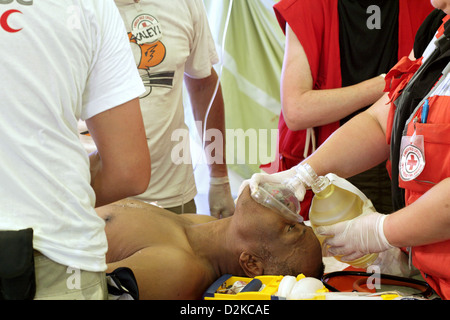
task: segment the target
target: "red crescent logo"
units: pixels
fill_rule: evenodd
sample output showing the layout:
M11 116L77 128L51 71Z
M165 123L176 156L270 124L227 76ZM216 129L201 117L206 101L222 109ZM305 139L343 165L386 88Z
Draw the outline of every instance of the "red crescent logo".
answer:
M23 13L18 10L7 10L0 18L0 25L4 30L8 32L13 33L19 32L23 28L18 29L14 29L9 26L8 21L9 16L14 13Z

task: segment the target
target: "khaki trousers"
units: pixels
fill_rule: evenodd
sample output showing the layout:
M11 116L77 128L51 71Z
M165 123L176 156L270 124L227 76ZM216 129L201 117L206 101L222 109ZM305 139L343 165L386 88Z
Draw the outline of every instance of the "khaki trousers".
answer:
M49 259L45 256L39 253L35 252L36 295L34 300L103 300L107 299L107 295L106 274L101 272L90 272L72 268L59 264Z
M184 206L180 206L169 208L164 208L177 214L185 213L189 214L196 213L196 209L197 211L195 201L194 199L184 204Z

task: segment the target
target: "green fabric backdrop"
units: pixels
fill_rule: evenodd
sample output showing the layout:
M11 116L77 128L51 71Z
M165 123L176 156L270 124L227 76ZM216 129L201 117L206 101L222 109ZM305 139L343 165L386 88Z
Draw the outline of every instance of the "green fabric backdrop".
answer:
M270 134L277 128L281 108L280 101L280 80L284 51L285 37L277 21L273 10L274 0L234 0L230 18L224 51L221 83L226 107L227 149L227 161L229 168L245 178L249 178L254 173L260 171L259 166L262 162L266 162L268 156L271 160L275 157L276 137ZM230 0L204 0L211 29L219 56L222 54L223 33L229 8ZM241 129L251 137L245 143L239 142L236 136ZM259 154L257 156L248 154L250 150ZM267 139L259 136L260 133L266 134Z

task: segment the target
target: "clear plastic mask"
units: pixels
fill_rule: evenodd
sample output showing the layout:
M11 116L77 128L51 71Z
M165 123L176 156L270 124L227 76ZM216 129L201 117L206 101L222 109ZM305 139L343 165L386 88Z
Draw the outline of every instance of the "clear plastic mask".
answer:
M282 216L286 219L293 222L303 222L303 218L299 215L300 211L300 202L295 196L294 192L291 191L291 189L284 185L266 183L262 183L256 192L252 192L251 196L255 201L264 206L276 212Z

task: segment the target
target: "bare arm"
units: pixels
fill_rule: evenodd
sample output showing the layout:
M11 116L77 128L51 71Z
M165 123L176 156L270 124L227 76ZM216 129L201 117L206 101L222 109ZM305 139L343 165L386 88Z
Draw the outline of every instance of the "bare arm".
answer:
M97 147L98 151L91 155L91 184L96 194L96 207L101 206L131 196L144 192L148 185L151 172L149 150L147 144L146 137L138 98L99 114L85 121L90 133Z
M332 172L344 178L352 176L368 169L386 160L389 155L389 147L386 141L386 124L389 107L386 105L388 98L387 93L372 106L372 107L353 118L329 137L325 143L321 145L315 153L305 160L319 175L326 174Z
M384 226L385 235L390 244L397 247L418 246L444 241L450 239L450 199L448 196L450 193L450 178L447 178L436 185L427 192L412 204L390 215L385 219Z
M219 130L218 132L222 138L220 151L217 147L213 150L216 152L212 156L220 161L213 162L209 153L210 152L206 152L207 159L209 164L211 177L222 177L227 175L227 169L225 155L225 119L224 103L221 88L220 84L217 93L208 116L206 130L213 129ZM203 130L204 122L208 107L217 85L218 77L214 69L212 68L210 77L200 79L196 79L185 76L184 80L189 93L194 115L195 121L201 121ZM214 139L213 141L206 141L205 146L205 150L207 150L209 144L214 143ZM204 131L198 133L203 137L203 132ZM217 146L218 142L215 143Z
M325 174L329 172L333 172L343 177L351 176L386 159L390 153L385 140L386 133L387 113L388 108L386 104L388 98L385 96L369 109L354 118L336 132L312 155L304 161L308 163L320 174ZM439 242L450 239L450 200L448 196L450 192L450 178L447 178L436 185L412 204L388 216L384 223L384 233L390 244L397 247L416 246Z
M164 246L155 246L145 247L129 257L117 262L109 263L107 272L111 272L116 269L122 267L129 267L133 272L137 281L141 300L188 300L200 299L203 293L212 282L202 266L193 255L187 254L185 250L181 250L168 245Z
M376 77L365 81L355 85L343 88L318 90L313 90L313 81L308 60L304 50L299 40L290 27L286 25L286 47L282 73L281 86L281 98L283 113L288 127L292 130L299 130L323 125L337 121L354 112L375 102L382 96L385 83L383 77Z

